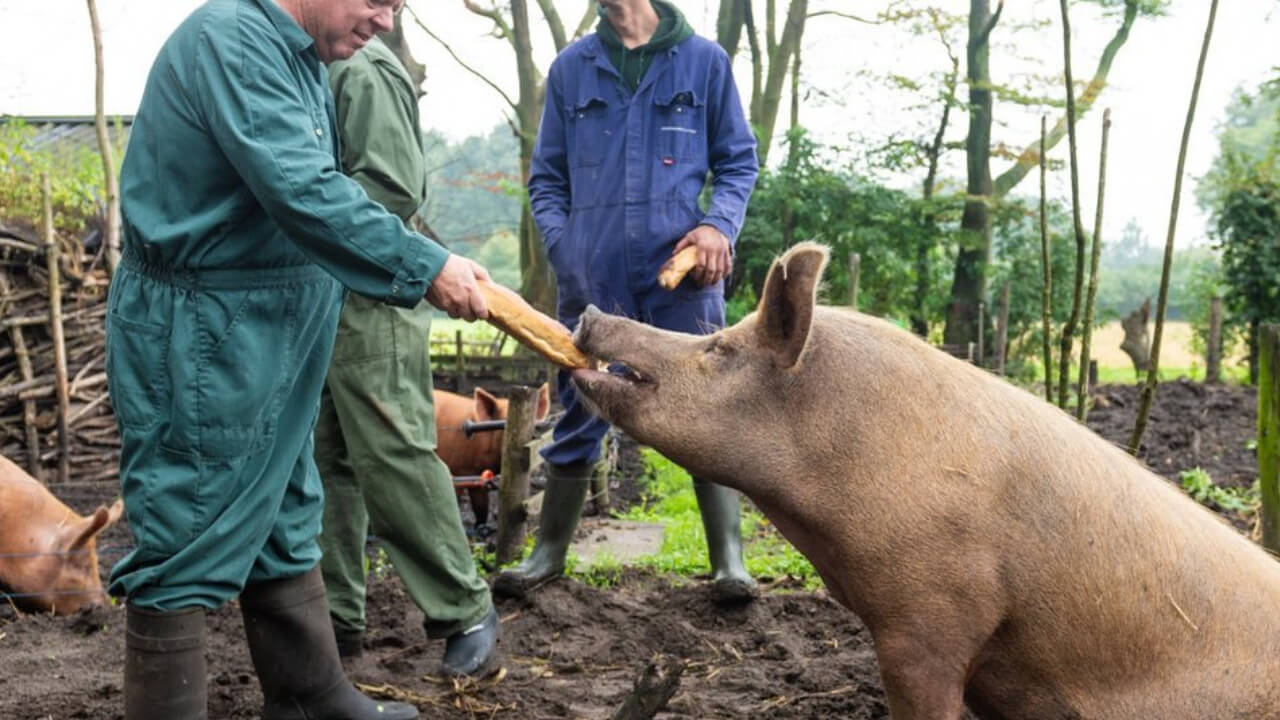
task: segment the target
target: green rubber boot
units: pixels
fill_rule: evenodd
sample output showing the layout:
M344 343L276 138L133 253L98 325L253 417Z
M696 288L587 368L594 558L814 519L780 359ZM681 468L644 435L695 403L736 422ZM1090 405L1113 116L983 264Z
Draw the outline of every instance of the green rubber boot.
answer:
M740 497L736 490L694 478L694 489L704 526L713 575L711 591L713 601L723 606L753 601L757 593L757 585L747 572L743 563L741 530Z
M594 463L576 463L567 465L547 465L547 484L543 501L538 536L534 549L526 559L515 567L502 571L496 579L493 588L494 592L505 596L521 598L540 585L563 574L567 551L578 524L594 468Z

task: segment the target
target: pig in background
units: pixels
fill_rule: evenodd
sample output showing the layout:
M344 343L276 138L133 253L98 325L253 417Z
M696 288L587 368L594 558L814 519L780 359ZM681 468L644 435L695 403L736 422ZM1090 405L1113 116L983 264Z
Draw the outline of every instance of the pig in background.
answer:
M474 476L489 470L497 475L500 471L504 431L476 432L468 438L464 431L464 423L468 421L505 420L508 412L508 400L498 398L481 388L476 388L471 398L441 390L433 390L437 440L437 453L454 476ZM469 499L475 518L476 532L483 532L489 517L489 501L488 490L481 488L468 488ZM542 421L548 416L550 404L549 385L544 383L539 390L536 404L535 421Z
M574 371L574 382L603 416L695 474L744 491L818 570L835 598L860 616L872 635L890 712L895 720L956 720L966 704L981 718L993 720L1280 719L1280 563L1224 522L1057 408L972 365L954 359L885 322L847 310L814 306L827 250L806 242L774 262L756 313L731 328L706 337L669 333L587 308L574 339L588 355L626 364L634 374Z
M51 494L47 488L5 457L0 456L0 591L14 594L13 602L20 608L27 611L72 614L87 606L106 604L107 598L101 585L96 548L96 536L119 519L123 506L119 499L110 508L100 507L87 517L81 517Z

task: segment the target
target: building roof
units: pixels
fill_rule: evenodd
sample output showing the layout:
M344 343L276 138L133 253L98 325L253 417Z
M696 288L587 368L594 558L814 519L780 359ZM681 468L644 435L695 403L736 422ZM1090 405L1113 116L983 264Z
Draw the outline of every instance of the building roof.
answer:
M71 149L82 146L97 151L97 140L94 116L44 116L0 115L0 124L18 120L36 130L30 144L29 150L52 149ZM133 115L107 116L108 134L113 143L118 146L126 139L133 120Z

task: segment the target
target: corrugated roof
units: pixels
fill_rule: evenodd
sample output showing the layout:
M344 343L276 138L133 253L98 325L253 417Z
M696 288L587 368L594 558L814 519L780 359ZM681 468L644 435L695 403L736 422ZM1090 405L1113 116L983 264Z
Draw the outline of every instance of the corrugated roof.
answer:
M19 120L36 130L29 149L33 150L50 149L73 149L77 147L86 147L96 151L98 147L94 116L26 116L6 115L0 117L0 123ZM117 148L126 139L133 120L133 115L107 116L108 136Z

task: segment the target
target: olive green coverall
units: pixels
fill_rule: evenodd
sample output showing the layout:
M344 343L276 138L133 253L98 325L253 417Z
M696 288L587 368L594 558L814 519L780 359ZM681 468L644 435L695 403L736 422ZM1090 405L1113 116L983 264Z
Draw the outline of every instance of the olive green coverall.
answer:
M316 428L316 459L326 494L321 562L331 615L340 638L361 634L365 623L365 572L363 548L370 527L386 550L409 595L426 615L426 632L433 638L447 637L479 623L492 607L488 586L478 574L465 536L449 469L437 455L429 353L430 307L424 303L413 309L394 307L351 293L341 313L336 342ZM336 104L343 169L378 202L407 222L426 198L426 169L419 128L417 97L412 81L390 49L376 38L349 60L329 63L329 78Z
M112 568L110 589L136 607L160 610L220 606L250 584L299 576L318 564L323 497L313 453L313 426L330 361L344 286L366 296L406 307L416 307L449 255L446 250L410 230L341 172L332 95L311 38L272 0L211 3L177 29L160 53L148 80L122 167L123 259L109 291L106 360L110 394L121 431L120 480L136 548Z

